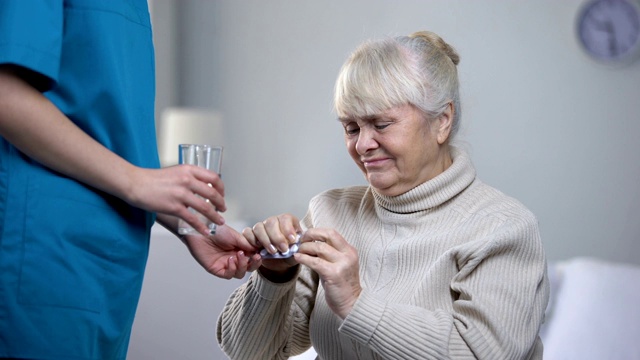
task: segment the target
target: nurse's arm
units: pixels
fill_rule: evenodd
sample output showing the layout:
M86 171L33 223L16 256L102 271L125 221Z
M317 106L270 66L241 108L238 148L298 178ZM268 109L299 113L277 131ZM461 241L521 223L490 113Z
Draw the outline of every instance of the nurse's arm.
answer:
M157 218L157 222L166 228L183 241L194 258L206 271L218 277L227 279L236 278L240 279L244 277L246 272L256 270L261 264L261 258L257 251L253 246L245 237L234 229L225 225L218 227L215 235L205 237L201 235L190 235L186 236L178 234L177 229L178 223L178 219L169 215L163 214L158 214Z
M216 212L212 206L194 194L210 200L218 210L225 211L223 183L216 174L194 166L182 166L163 169L145 169L134 166L93 139L73 123L50 101L35 88L15 73L15 67L0 65L0 135L25 154L52 169L93 187L118 197L131 204L149 211L166 213L183 218L202 233L208 233L207 226L198 221L196 215L187 210L191 206L218 224L224 224L222 216Z

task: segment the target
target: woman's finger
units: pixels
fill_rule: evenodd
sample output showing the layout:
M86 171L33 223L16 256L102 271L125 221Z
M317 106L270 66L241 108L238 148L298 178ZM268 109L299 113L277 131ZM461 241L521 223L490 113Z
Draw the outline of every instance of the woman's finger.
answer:
M304 243L305 242L323 242L328 244L332 247L341 252L348 250L351 246L342 236L341 234L334 229L320 228L310 228L301 236L300 241Z
M245 227L242 231L243 236L250 244L256 248L258 248L262 247L255 236L255 235L251 227Z
M289 244L297 243L299 236L303 231L300 225L299 219L291 214L286 213L277 216L280 226L281 232L285 235L287 239Z
M265 224L262 222L260 222L255 224L252 228L253 233L259 245L264 248L270 253L273 254L278 251L275 246L271 242L271 240L265 228Z
M266 219L263 223L266 233L270 240L270 243L274 245L279 251L284 252L288 251L289 247L289 243L286 236L282 231L280 220L278 217L271 217Z
M300 244L298 252L312 256L317 257L331 263L334 263L340 261L342 254L328 243L323 241L314 241L310 242L307 242Z

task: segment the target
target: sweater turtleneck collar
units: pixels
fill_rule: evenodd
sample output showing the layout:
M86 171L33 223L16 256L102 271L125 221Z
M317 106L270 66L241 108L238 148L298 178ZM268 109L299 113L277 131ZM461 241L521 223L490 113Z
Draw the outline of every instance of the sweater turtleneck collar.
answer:
M471 184L476 176L476 171L468 155L464 150L451 146L452 165L443 172L434 178L421 184L405 193L397 196L385 196L380 194L370 187L375 199L376 207L380 207L393 213L404 214L414 213L431 209L440 205L453 198Z

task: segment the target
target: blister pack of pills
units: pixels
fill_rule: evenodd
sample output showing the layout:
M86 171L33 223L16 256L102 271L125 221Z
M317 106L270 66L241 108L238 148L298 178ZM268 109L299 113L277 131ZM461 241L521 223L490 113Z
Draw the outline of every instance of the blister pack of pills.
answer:
M300 234L297 234L296 243L290 245L288 251L284 252L279 251L271 255L267 250L263 248L260 252L262 259L284 259L292 257L296 253L298 252L300 241Z

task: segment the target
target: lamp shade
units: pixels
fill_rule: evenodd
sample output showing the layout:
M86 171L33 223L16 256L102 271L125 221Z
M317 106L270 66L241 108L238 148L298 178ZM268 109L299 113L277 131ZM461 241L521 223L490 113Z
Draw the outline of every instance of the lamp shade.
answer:
M164 167L178 164L178 148L179 144L205 144L215 146L224 146L224 138L222 116L219 112L209 109L203 109L175 107L171 107L163 110L158 127L158 149L161 165Z

